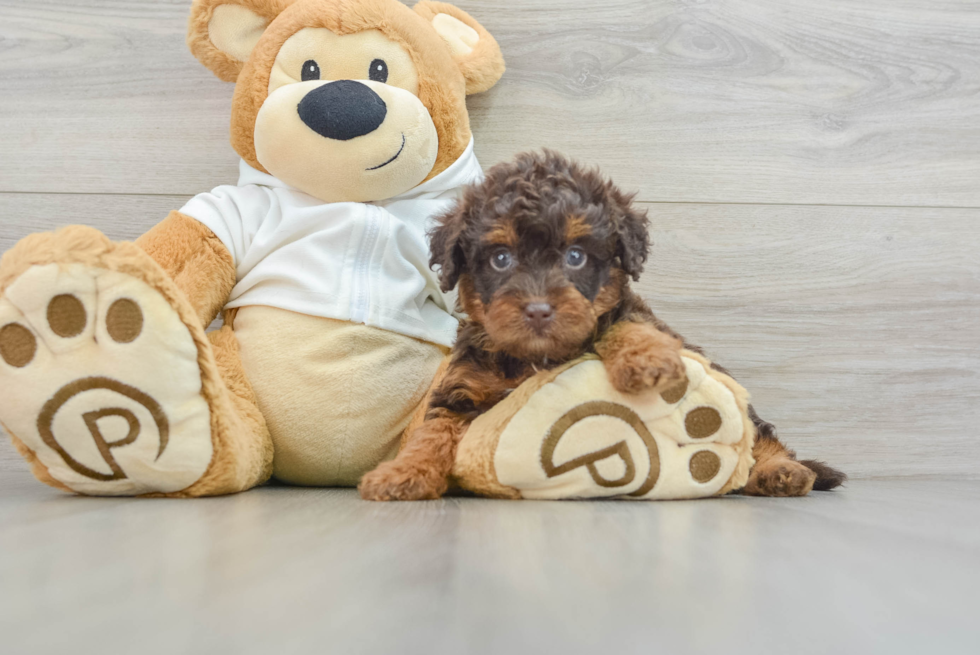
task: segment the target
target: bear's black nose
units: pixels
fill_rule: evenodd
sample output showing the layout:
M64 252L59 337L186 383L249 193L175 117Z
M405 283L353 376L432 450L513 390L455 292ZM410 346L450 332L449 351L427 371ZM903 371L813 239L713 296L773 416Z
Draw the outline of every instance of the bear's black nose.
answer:
M299 103L298 112L301 119L306 125L323 137L338 140L349 140L372 132L383 123L387 110L385 103L373 90L360 82L349 80L340 80L322 85L308 93Z

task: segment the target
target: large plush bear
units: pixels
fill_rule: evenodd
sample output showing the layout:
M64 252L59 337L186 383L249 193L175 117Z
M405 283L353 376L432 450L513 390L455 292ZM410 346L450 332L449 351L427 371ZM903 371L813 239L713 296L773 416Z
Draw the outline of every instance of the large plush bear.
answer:
M310 485L351 485L397 449L400 436L424 396L456 333L453 298L444 294L429 267L426 231L433 215L446 209L461 186L483 175L474 153L464 97L491 88L505 68L497 42L473 18L451 5L424 0L411 9L396 0L194 0L187 39L193 54L222 80L236 81L230 139L241 159L239 183L196 196L134 243L114 243L96 230L77 226L24 238L0 262L0 419L38 478L52 486L87 494L200 496L240 491L274 476L285 482ZM224 309L224 327L208 334L204 329Z

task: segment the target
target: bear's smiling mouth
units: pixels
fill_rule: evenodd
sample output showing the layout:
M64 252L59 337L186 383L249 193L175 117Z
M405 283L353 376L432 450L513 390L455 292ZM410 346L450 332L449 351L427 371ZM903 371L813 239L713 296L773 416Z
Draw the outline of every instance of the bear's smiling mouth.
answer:
M389 164L399 157L404 148L406 142L406 138L403 132L402 135L402 141L401 146L396 154L388 160L381 164L377 166L366 169L367 171L371 171L379 169Z

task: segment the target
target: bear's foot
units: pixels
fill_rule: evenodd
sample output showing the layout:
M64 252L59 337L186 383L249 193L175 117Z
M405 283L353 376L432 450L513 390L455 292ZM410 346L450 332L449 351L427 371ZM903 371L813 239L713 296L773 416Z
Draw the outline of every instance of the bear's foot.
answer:
M487 413L475 419L459 444L452 474L461 487L485 495L506 498L549 499L584 498L661 499L696 498L722 494L745 485L753 460L751 450L755 433L748 416L748 394L733 379L711 368L710 362L694 352L679 353L684 367L681 382L660 391L633 392L619 389L609 371L609 358L601 362L590 356L534 376Z
M198 342L172 302L157 289L169 280L144 252L131 244L114 244L89 228L69 228L58 233L29 237L5 257L0 272L3 293L0 305L0 420L42 481L71 491L94 495L128 495L181 492L202 478L212 462L211 411L203 394ZM198 340L204 339L203 331L197 326Z

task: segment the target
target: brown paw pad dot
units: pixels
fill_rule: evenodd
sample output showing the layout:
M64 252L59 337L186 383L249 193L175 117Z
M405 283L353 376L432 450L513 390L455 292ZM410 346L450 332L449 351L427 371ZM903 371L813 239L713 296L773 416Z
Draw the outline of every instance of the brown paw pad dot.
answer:
M0 328L0 355L8 365L19 368L24 367L32 361L36 352L37 344L34 335L25 327L16 323L10 323Z
M693 478L700 483L705 483L715 478L721 467L721 461L716 453L709 451L699 451L692 456L689 465L689 470Z
M666 403L670 404L674 404L681 400L687 392L688 384L688 380L684 379L682 382L662 392L661 396Z
M718 411L712 407L702 406L692 410L685 416L685 429L690 437L700 439L709 437L717 432L722 427L722 418Z
M115 341L121 343L129 343L135 340L142 331L143 323L143 314L139 306L133 301L127 298L121 298L112 303L106 315L106 328L111 338Z
M87 320L84 306L78 298L70 294L61 294L52 298L47 307L47 319L51 329L59 337L68 338L76 336L84 330Z

